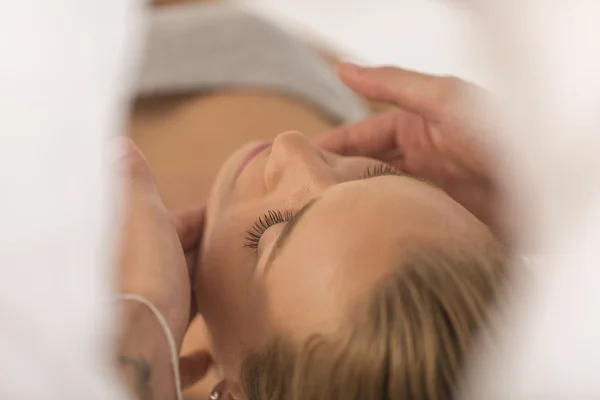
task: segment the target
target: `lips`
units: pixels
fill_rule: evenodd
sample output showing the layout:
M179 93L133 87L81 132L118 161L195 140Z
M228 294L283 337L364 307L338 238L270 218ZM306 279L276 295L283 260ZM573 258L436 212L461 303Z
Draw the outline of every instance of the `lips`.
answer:
M248 151L242 162L239 167L237 172L235 176L235 181L242 172L251 162L253 160L261 153L272 145L272 141L267 141L269 142L264 142L257 145Z

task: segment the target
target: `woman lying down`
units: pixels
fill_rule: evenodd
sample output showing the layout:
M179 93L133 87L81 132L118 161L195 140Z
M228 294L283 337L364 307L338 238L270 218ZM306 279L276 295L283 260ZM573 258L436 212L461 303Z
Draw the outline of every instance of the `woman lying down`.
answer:
M487 327L489 311L506 276L504 250L486 226L434 184L408 176L373 158L341 156L315 148L308 137L369 115L364 103L338 81L331 67L317 53L297 39L258 18L221 6L190 5L163 8L154 12L149 49L140 82L140 96L132 120L131 133L152 164L162 198L169 207L182 207L207 201L207 220L195 288L200 317L189 330L183 352L209 348L214 360L213 375L186 394L191 398L267 400L334 399L449 399L460 382L462 364L479 331Z

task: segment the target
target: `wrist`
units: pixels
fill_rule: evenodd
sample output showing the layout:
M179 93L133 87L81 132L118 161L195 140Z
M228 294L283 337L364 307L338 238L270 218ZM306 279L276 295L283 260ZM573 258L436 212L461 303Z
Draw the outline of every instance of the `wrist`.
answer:
M133 301L121 301L119 305L121 312L121 325L117 353L117 362L127 385L135 399L146 400L155 398L166 399L176 399L176 393L175 377L171 364L171 349L160 324L153 312L143 304Z
M144 313L149 311L147 306L135 300L131 301L125 298L135 297L139 299L144 299L150 302L163 317L175 342L177 349L180 349L189 323L189 319L190 299L185 302L173 300L179 296L160 291L150 290L144 290L137 287L121 287L120 302L124 305L131 306L134 304L140 308Z

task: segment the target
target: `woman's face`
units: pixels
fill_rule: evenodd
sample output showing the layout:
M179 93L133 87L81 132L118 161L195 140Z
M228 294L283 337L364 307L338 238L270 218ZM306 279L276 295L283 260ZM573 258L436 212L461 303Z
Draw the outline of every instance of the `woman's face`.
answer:
M199 309L212 336L216 361L227 378L236 380L244 357L249 351L259 349L273 332L284 332L293 339L303 340L312 334L333 332L349 310L350 302L370 289L375 282L397 265L407 244L422 241L448 243L480 233L483 227L474 217L440 190L423 181L395 174L376 160L360 157L344 157L320 151L299 133L281 133L272 143L252 144L235 153L225 164L219 174L209 199L205 234L196 287Z

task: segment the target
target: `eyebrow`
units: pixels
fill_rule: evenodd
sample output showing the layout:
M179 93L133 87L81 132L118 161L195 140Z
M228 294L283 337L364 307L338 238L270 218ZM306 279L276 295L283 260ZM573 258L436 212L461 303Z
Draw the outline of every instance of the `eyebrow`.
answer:
M292 218L285 226L278 238L277 238L272 251L265 265L264 271L268 272L272 264L279 255L301 218L320 198L314 198L304 205ZM370 179L385 176L393 176L412 179L426 184L436 189L442 190L441 188L432 182L421 177L405 174L401 174L393 174L376 176L361 178L364 179Z
M283 247L291 235L294 229L297 225L300 220L305 214L320 198L314 198L308 202L296 213L294 215L290 221L286 224L281 233L276 240L273 249L270 254L264 269L267 273L273 261L277 258Z

